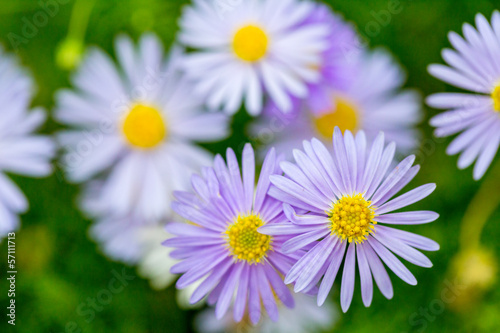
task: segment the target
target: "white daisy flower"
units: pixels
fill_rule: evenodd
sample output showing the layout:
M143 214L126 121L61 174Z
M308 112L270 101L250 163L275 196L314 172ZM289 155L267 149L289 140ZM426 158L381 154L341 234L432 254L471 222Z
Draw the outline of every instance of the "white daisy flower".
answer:
M315 137L327 144L331 142L334 128L338 126L343 132L348 130L354 133L363 130L369 140L373 140L380 131L384 131L386 138L397 143L401 153L407 153L418 147L419 139L419 132L415 127L422 117L421 97L417 92L401 88L405 80L405 73L388 52L381 50L367 52L360 56L357 68L352 74L354 80L344 88L330 89L330 97L334 109L319 110L315 107L318 103L318 94L312 93L307 99L294 101L293 113L283 114L275 105L271 104L267 107L262 118L251 130L253 139L264 144L262 151L267 151L270 146L275 147L278 152L283 153L291 160L293 149L301 148L303 140L309 140ZM316 89L325 89L324 86Z
M294 0L269 1L261 0L240 0L224 11L214 2L203 0L195 0L193 6L186 7L180 21L181 30L179 40L186 46L196 50L188 55L183 65L188 75L195 83L195 91L206 98L209 106L213 108L222 108L229 113L235 113L244 101L249 114L256 115L261 112L264 94L268 94L273 101L285 112L292 108L291 96L305 97L307 93L307 83L316 82L320 79L321 52L328 48L329 24L311 20L319 6L313 2Z
M448 147L447 151L449 155L461 154L458 160L458 167L463 170L476 162L473 173L474 179L479 180L486 173L498 150L500 143L500 12L494 11L491 26L482 14L476 14L476 22L477 30L468 23L463 25L464 39L454 32L450 32L448 37L454 49L444 49L442 53L443 58L449 66L435 64L428 67L431 75L453 86L473 92L473 94L459 93L440 93L429 96L427 103L430 107L449 110L431 118L431 125L436 127L435 133L436 137L446 137L460 133Z
M195 319L195 328L200 333L215 333L236 332L259 333L305 333L322 331L331 329L338 319L338 312L334 305L328 301L321 307L316 306L315 298L305 294L300 293L294 295L295 299L295 307L291 309L279 304L279 321L276 322L267 317L257 326L253 326L248 320L244 320L240 323L236 323L230 313L226 314L222 319L217 320L214 309L207 309L200 313Z
M170 273L170 268L179 261L171 258L168 254L173 250L162 246L162 242L173 236L166 232L164 226L144 227L140 233L140 240L142 245L141 256L138 262L138 272L140 276L149 280L152 288L159 290L163 289L171 285L176 280L177 276Z
M55 151L55 146L51 139L47 137L33 134L46 120L46 112L40 108L29 110L31 101L34 91L34 86L31 78L20 66L17 59L11 55L5 54L2 47L0 47L0 103L2 107L0 115L0 238L15 230L19 227L19 215L28 210L28 201L22 192L17 186L5 173L11 173L34 177L43 177L49 175L52 171L51 160Z
M228 119L225 115L204 112L202 101L193 96L191 85L178 69L178 61L183 55L178 49L174 50L168 61L164 61L163 46L154 35L145 35L141 39L137 50L129 38L122 36L116 40L116 53L119 64L118 70L104 52L94 49L89 52L72 81L76 89L63 91L58 94L56 116L60 122L77 127L59 135L59 143L66 148L63 164L71 181L84 182L94 178L103 179L102 189L97 198L100 204L115 215L122 216L133 213L145 219L158 220L169 216L172 191L183 189L187 186L192 172L197 171L201 165L211 164L211 155L205 150L193 145L193 141L201 142L218 140L227 136Z
M111 216L103 216L96 219L98 220L89 230L90 237L96 241L103 252L110 259L138 267L137 268L138 275L148 280L152 289L161 290L170 286L176 279L178 275L170 273L171 267L175 265L179 261L170 257L171 248L163 247L162 242L172 237L165 229L164 223L155 223L141 219L136 216L130 215L121 217ZM186 289L177 291L177 302L180 307L184 309L191 309L203 306L203 301L196 305L191 305L189 302L190 295L198 286L201 281ZM86 204L92 204L89 199Z

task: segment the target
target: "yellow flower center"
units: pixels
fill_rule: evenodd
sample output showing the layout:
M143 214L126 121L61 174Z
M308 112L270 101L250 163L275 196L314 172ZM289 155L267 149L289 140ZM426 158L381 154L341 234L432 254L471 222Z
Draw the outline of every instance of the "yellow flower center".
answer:
M376 221L373 220L375 216L375 208L371 206L371 202L365 200L361 194L351 195L344 196L334 204L334 206L328 214L331 223L330 227L332 235L336 235L343 240L347 239L350 243L353 241L358 244L363 242L366 240L366 236L373 231Z
M500 84L498 84L494 89L491 95L494 105L494 109L496 112L500 112Z
M245 260L249 263L259 263L271 248L271 237L258 232L257 229L264 224L260 217L252 214L247 216L238 216L236 222L229 226L225 232L227 239L227 245L232 255L239 260Z
M133 147L144 149L152 148L158 145L164 139L167 134L166 124L160 112L156 108L140 104L138 104L131 109L125 118L123 125L123 132L126 139Z
M343 133L348 129L352 132L355 131L358 125L358 114L357 107L351 103L341 98L336 98L336 108L325 113L313 119L313 123L318 133L327 139L332 139L334 129L337 125Z
M255 62L259 60L266 55L268 48L268 44L269 40L267 35L263 29L257 26L253 25L248 25L239 29L234 36L232 46L235 53L239 58L245 61L251 62Z

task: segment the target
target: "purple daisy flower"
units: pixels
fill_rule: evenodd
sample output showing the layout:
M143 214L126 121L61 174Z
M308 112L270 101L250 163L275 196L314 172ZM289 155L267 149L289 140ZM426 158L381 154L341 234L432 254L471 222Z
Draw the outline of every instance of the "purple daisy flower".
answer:
M275 156L275 150L270 150L264 162L258 183L255 189L255 164L254 151L249 143L243 149L242 168L242 177L234 151L227 149L227 166L220 154L216 156L213 169L207 167L202 170L202 176L194 175L191 182L195 193L181 192L173 192L177 200L172 205L173 210L193 224L191 225L172 223L167 226L167 231L176 236L164 242L165 246L176 248L170 254L172 258L182 261L171 268L173 274L183 274L176 283L177 288L182 289L204 278L189 300L196 304L208 294L207 302L211 305L216 304L216 318L222 318L231 305L234 296L233 314L236 322L241 321L246 314L255 325L260 320L262 304L272 320L278 320L277 299L288 307L293 307L294 301L291 293L284 283L282 278L299 258L300 253L285 255L278 251L287 238L283 236L270 236L259 233L257 229L261 226L286 221L282 208L282 203L267 195L270 184L270 175L282 173L278 163L283 159Z
M491 26L483 15L477 13L476 18L477 30L468 23L463 25L464 39L456 33L451 31L448 37L455 50L445 48L442 53L443 58L450 67L436 64L428 66L431 75L451 85L473 92L475 94L457 93L440 93L432 95L427 99L427 104L432 107L449 111L440 114L431 119L431 125L436 127L435 135L440 138L460 133L452 142L446 151L450 155L461 153L458 163L459 169L464 169L476 162L473 173L474 179L479 180L486 172L497 153L500 143L500 12L494 11Z
M358 62L360 57L363 53L364 49L353 25L345 21L339 14L335 13L326 5L322 4L318 4L318 6L304 25L317 24L321 24L327 26L330 33L328 37L328 48L323 51L321 55L321 62L318 68L320 75L320 81L308 83L308 94L306 98L309 102L309 105L314 112L320 112L334 107L331 95L331 89L346 89L351 86L359 70ZM293 98L292 112L296 112L296 105L299 98ZM280 109L275 103L272 103L275 108Z
M430 260L414 248L429 251L439 250L439 244L419 235L377 224L406 224L410 225L431 222L438 218L438 214L429 211L393 212L427 197L436 188L435 184L424 185L396 198L391 199L412 180L419 170L419 166L412 166L416 157L410 156L400 162L392 172L387 174L395 153L395 143L384 146L384 134L380 133L369 150L364 132L360 130L355 138L349 130L343 135L337 126L333 136L333 154L318 140L304 141L304 151L294 150L295 164L283 161L280 165L286 176L271 175L272 186L268 194L285 203L283 208L289 222L262 226L259 231L268 235L284 235L292 237L284 243L282 249L284 253L294 252L307 246L311 248L292 268L286 275L285 283L295 283L294 292L308 291L319 283L318 305L323 304L332 287L340 266L345 259L341 290L341 305L344 312L349 308L354 293L356 259L360 273L362 298L366 307L371 304L373 293L373 277L383 295L389 299L393 296L392 284L382 262L404 281L412 285L417 283L416 279L394 254L414 264L424 267L432 267Z
M332 82L325 81L322 85L312 86L308 98L294 101L292 112L284 114L275 105L271 104L264 110L262 118L251 128L252 136L256 140L263 143L264 151L270 146L275 147L278 153L284 152L288 160L292 158L292 150L301 147L303 140L309 140L315 137L326 143L331 142L333 130L337 125L342 131L349 130L354 133L362 129L370 141L374 139L380 131L384 131L387 140L396 142L400 153L406 154L418 147L420 134L415 126L422 119L422 106L420 94L410 89L401 89L406 77L403 69L389 52L381 49L373 51L364 51L356 60L356 69L351 69L351 82L347 86L339 87Z

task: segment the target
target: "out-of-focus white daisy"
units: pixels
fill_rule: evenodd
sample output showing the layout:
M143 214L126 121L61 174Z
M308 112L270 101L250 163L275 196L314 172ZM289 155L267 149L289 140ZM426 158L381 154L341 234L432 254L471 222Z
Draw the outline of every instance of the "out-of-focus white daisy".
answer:
M321 308L316 305L315 298L304 294L295 294L295 307L291 309L281 305L279 307L279 321L275 322L266 316L259 325L253 326L248 319L238 323L235 322L230 314L226 314L222 319L217 320L213 309L207 309L200 313L195 319L195 327L198 332L203 333L219 333L236 332L259 333L305 333L316 332L331 329L338 318L338 313L336 308L328 300Z
M444 49L442 53L443 58L449 66L435 64L428 67L431 75L449 84L474 93L475 94L457 93L440 93L429 96L426 103L431 107L449 110L431 118L431 125L436 127L435 133L436 137L444 137L460 133L448 147L447 152L450 156L461 153L458 162L458 168L464 169L476 162L473 173L474 179L478 180L484 175L497 153L500 142L500 12L494 11L491 26L482 14L476 14L476 22L477 30L467 22L463 26L464 39L454 32L450 32L448 37L454 49Z
M292 108L291 96L306 97L308 90L306 84L319 81L320 74L321 53L328 48L329 25L323 22L310 20L318 8L317 4L310 1L288 0L273 1L257 0L248 0L238 1L224 12L216 2L195 0L193 6L186 7L180 21L181 30L179 40L185 45L196 50L187 56L183 66L189 77L193 79L195 91L206 98L209 106L215 108L222 108L229 113L236 112L244 100L249 114L256 115L261 112L264 94L268 94L281 110L288 111Z
M89 230L89 234L90 238L96 241L104 254L110 259L133 265L137 264L142 257L144 248L147 243L143 241L145 230L149 230L156 227L156 224L147 223L144 220L133 215L121 216L119 217L110 215L96 218L96 223L91 226Z
M138 262L138 271L139 275L149 280L152 287L158 290L166 288L176 279L176 275L170 273L170 268L179 261L172 259L169 255L171 249L164 247L161 243L172 236L166 232L164 226L152 226L150 227L144 227L139 231L139 235L141 246L141 255Z
M314 93L304 100L295 100L293 112L285 114L279 111L275 105L271 104L266 109L261 121L251 128L253 138L266 146L262 150L267 150L269 146L275 147L277 152L284 153L290 160L293 149L301 147L303 140L309 140L315 137L320 139L325 143L331 143L334 128L338 126L342 131L348 130L354 133L360 130L364 131L369 141L373 140L380 131L384 131L386 138L397 143L398 147L403 154L416 148L418 144L418 131L414 127L421 118L422 114L420 96L416 91L400 89L405 80L405 74L389 53L381 50L367 52L360 56L358 60L357 71L353 72L354 77L351 83L344 88L340 89L330 88L330 97L333 104L333 109L318 110L318 94ZM329 87L316 87L324 89Z
M62 123L74 126L74 130L63 132L58 136L60 144L66 148L63 164L67 171L69 179L76 182L84 182L95 177L104 181L97 199L107 210L118 216L123 216L131 212L144 219L160 220L168 216L172 191L185 188L192 172L198 171L200 166L211 163L210 154L192 143L218 140L227 136L228 119L225 115L204 112L202 102L192 94L192 87L178 69L178 62L182 55L178 48L173 51L169 60L165 62L162 43L154 36L149 34L142 37L137 50L129 38L122 36L116 39L116 54L120 65L118 70L106 54L96 49L90 50L72 81L76 89L61 91L57 96L56 118Z
M19 227L19 214L26 212L28 208L28 201L17 185L8 178L5 173L11 173L34 177L43 177L48 175L52 172L51 161L55 150L54 144L50 138L32 134L45 122L46 116L45 111L40 108L29 110L34 90L34 86L31 78L20 66L17 59L13 56L6 54L0 45L0 103L1 107L0 112L0 238Z
M162 246L162 242L166 239L172 237L165 229L163 223L155 223L141 219L136 216L128 216L119 217L109 216L98 218L98 221L89 229L90 237L98 243L104 253L108 258L128 264L136 266L138 274L143 278L149 280L150 286L156 290L161 290L170 286L176 280L176 275L170 273L171 267L179 261L168 256L172 249ZM194 305L189 303L190 294L198 287L199 283L195 283L187 289L177 291L177 301L179 306L184 309L191 309L203 306L204 302ZM86 205L94 204L87 200Z
M171 236L165 231L163 226L159 224L149 224L145 221L134 216L126 216L118 217L108 216L99 219L89 230L90 237L98 243L105 255L111 259L133 265L137 265L139 275L149 280L151 285L155 289L162 289L167 287L174 281L176 276L170 273L170 269L177 261L169 257L170 249L160 245L163 241Z

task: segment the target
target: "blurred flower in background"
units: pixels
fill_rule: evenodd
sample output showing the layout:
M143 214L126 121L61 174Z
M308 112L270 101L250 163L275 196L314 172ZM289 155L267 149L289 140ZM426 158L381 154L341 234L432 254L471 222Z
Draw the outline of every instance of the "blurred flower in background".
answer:
M328 83L314 87L313 92L305 100L295 100L292 113L284 114L271 104L265 111L262 118L251 129L252 135L257 141L265 143L264 148L275 146L278 152L287 154L289 160L292 156L292 151L301 147L303 140L309 140L315 137L328 144L331 142L333 130L337 125L342 131L348 130L354 133L360 130L364 131L368 140L373 140L380 131L384 131L387 140L396 142L398 149L398 153L402 154L410 152L418 147L420 135L415 126L422 119L422 109L420 97L417 92L409 90L400 90L406 78L404 72L387 51L379 50L371 52L364 49L362 54L357 56L351 73L352 77L351 82L342 87L337 87Z
M290 235L290 239L283 244L282 252L293 253L306 247L312 247L292 268L286 275L285 283L295 283L294 292L308 291L319 282L318 305L324 304L341 265L344 261L340 298L342 310L346 313L352 301L356 277L356 254L361 282L361 292L364 306L370 306L373 296L373 277L383 295L390 300L393 296L393 288L389 277L380 259L401 279L411 285L416 285L418 281L392 252L413 264L423 267L432 267L431 261L417 249L436 252L440 246L428 238L405 231L382 226L376 223L412 225L433 222L440 216L436 212L426 211L391 213L424 199L435 190L436 184L424 185L390 200L413 179L419 170L419 166L412 166L416 156L410 156L397 165L392 172L388 173L395 151L395 143L384 146L384 133L379 133L371 148L367 148L367 143L364 132L360 131L355 137L347 130L344 135L337 126L333 134L333 154L318 140L304 141L304 152L296 150L294 155L296 163L284 162L280 164L286 176L272 175L270 195L285 204L284 211L288 221L281 224L270 224L260 227L259 231L268 235Z
M278 303L280 322L275 322L266 316L259 325L255 326L250 324L248 320L244 320L238 323L234 321L230 314L226 314L222 319L218 320L216 317L213 309L206 309L195 317L195 328L200 333L224 333L228 332L263 333L306 333L322 331L333 327L338 318L338 312L331 302L327 302L321 307L317 307L314 297L303 294L295 294L296 305L292 310Z
M80 40L71 38L67 38L60 44L57 51L56 59L57 65L63 69L71 70L77 67L80 63L82 59L84 51L84 43Z
M231 114L236 112L244 100L247 111L253 116L261 113L264 98L267 94L284 112L290 111L292 106L291 97L305 97L308 91L306 84L319 81L322 54L329 46L329 25L322 20L315 19L318 10L324 11L315 2L292 0L270 1L259 0L253 1L238 1L224 9L202 0L198 0L191 6L186 7L180 20L181 29L179 39L183 45L197 50L186 55L183 65L188 77L192 79L196 92L205 98L210 108L222 108L226 112Z
M55 145L50 137L32 134L43 125L46 119L46 113L42 108L29 109L35 90L33 81L27 72L21 68L17 58L4 52L3 47L0 45L0 100L1 104L0 129L0 240L10 232L19 229L19 214L25 213L28 209L28 203L27 199L15 183L7 177L5 173L12 173L32 177L45 177L52 173L51 161L55 152Z
M442 53L443 58L449 66L435 64L429 66L429 72L437 78L447 83L462 89L468 90L476 94L452 93L440 93L429 96L426 103L434 108L451 110L435 116L431 121L431 125L436 127L435 136L444 137L460 133L448 147L447 152L450 156L461 153L458 163L459 169L465 169L476 161L473 174L475 180L482 178L497 153L500 142L500 12L495 11L492 16L492 26L482 14L476 14L476 22L477 30L468 23L463 24L464 39L454 32L449 33L449 39L455 50L444 49Z
M465 313L469 314L477 312L486 293L494 286L497 281L498 265L498 260L493 251L483 248L473 248L460 251L453 259L447 275L459 283L460 288L455 300L450 305L451 309L459 313Z
M133 213L146 220L158 220L166 218L170 212L171 194L173 190L186 188L192 171L198 171L201 165L211 164L210 153L192 143L196 141L202 142L219 140L227 136L228 118L221 114L205 113L201 100L192 96L190 85L178 70L178 63L183 53L178 49L174 49L168 61L163 60L163 45L155 36L148 34L142 37L137 50L129 38L122 36L116 39L116 52L121 68L117 70L107 55L96 49L89 51L83 63L72 80L77 91L62 90L57 96L56 118L62 123L75 126L76 130L67 130L58 134L59 143L66 149L63 164L71 181L83 182L96 177L103 180L101 193L93 193L106 213L121 216Z

